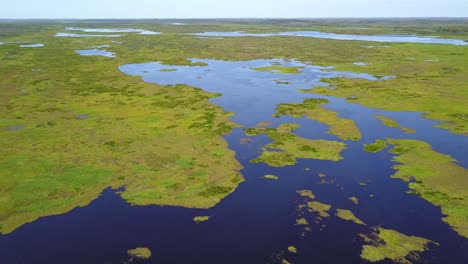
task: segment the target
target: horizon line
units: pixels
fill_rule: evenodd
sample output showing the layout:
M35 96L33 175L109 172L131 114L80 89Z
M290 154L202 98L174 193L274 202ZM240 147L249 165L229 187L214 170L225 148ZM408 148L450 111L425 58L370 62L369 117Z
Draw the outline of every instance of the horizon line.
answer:
M0 20L122 20L126 19L131 20L193 20L216 19L280 19L284 20L293 19L305 20L316 19L461 19L468 19L468 16L413 16L375 17L355 17L351 16L349 17L183 17L179 18L175 17L153 18L148 17L144 18L127 17L129 18L121 17L97 18L90 17L88 18L0 18Z

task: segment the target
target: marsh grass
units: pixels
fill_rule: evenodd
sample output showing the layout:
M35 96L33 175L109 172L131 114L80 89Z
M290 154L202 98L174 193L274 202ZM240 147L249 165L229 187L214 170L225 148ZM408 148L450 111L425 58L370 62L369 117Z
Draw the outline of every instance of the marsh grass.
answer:
M390 127L399 128L407 134L411 134L416 132L416 130L410 128L404 127L403 127L395 120L385 116L381 115L375 115L374 117L378 119L386 126Z
M132 258L143 259L148 259L150 258L152 254L150 250L147 248L143 248L139 247L139 248L132 249L127 251L127 252Z
M286 123L274 128L257 128L243 129L249 137L262 134L265 134L275 142L269 144L264 147L261 156L251 161L255 163L262 162L274 167L281 167L296 164L298 158L308 158L313 159L337 161L341 159L340 152L345 149L345 144L340 142L333 141L308 139L296 136L293 132L299 125Z
M298 118L305 115L309 119L323 123L329 126L328 134L333 134L343 140L351 140L356 141L361 139L361 132L353 120L339 117L337 112L325 108L321 105L329 103L328 100L320 98L308 98L302 103L281 104L277 106L275 116L278 117L285 115L289 115L293 117Z
M419 253L426 251L429 244L437 244L432 241L422 238L414 236L408 236L393 230L379 227L375 229L373 234L369 237L364 235L365 240L371 244L367 245L364 245L362 249L361 256L364 259L371 262L377 262L389 259L397 263L403 263L408 264L413 262L419 260Z
M0 129L2 150L0 158L0 233L9 233L24 224L35 220L40 217L65 213L78 206L86 206L108 187L117 188L126 187L119 194L129 203L137 205L158 204L202 208L212 207L224 197L234 191L243 178L238 171L241 167L222 136L237 126L228 120L231 114L210 103L209 99L218 96L184 85L172 87L146 83L136 77L128 76L118 71L118 66L127 62L127 55L120 52L119 57L111 60L103 57L82 57L72 52L85 46L103 44L104 40L53 38L48 33L29 36L47 44L44 48L27 50L14 46L0 46L1 73L3 77L0 81L0 127L8 127L22 124L25 128L18 130ZM76 118L85 112L87 118Z
M344 220L351 221L352 221L357 224L361 225L365 225L365 223L363 221L356 217L352 211L344 209L336 209L336 216Z
M364 146L364 150L368 152L375 153L380 151L386 148L387 148L387 142L384 140L377 139L374 143L365 144Z
M453 228L461 236L468 237L468 189L465 187L468 186L468 170L456 163L456 160L449 156L434 151L428 143L419 140L401 139L387 139L388 143L394 146L389 152L396 154L393 160L399 164L392 167L398 171L391 177L401 179L409 183L409 187L412 193L418 194L424 199L441 208L442 213L446 216L442 219Z

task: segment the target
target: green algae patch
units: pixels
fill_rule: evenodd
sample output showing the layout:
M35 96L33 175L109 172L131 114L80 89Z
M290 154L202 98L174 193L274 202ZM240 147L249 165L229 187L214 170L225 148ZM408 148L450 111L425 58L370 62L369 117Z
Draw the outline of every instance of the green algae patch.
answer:
M261 178L272 180L277 180L280 178L278 176L272 175L265 175Z
M193 221L198 223L208 221L210 218L210 216L197 216L193 218Z
M251 70L263 71L267 71L276 72L284 74L298 74L302 72L303 67L287 67L279 65L271 65L273 66L251 68L253 69Z
M366 241L371 243L368 245L364 245L361 252L361 258L371 262L376 262L389 259L397 263L412 263L412 261L418 261L420 253L426 251L429 244L437 244L424 238L413 236L408 236L393 230L379 227L375 231L370 237L364 236Z
M310 212L314 212L318 213L319 217L323 218L327 218L330 217L329 213L328 213L331 208L331 205L326 204L316 201L311 201L313 202L308 202L307 205L309 209Z
M359 204L359 199L356 197L349 197L348 199L354 203L355 204Z
M364 146L364 150L368 152L375 153L376 153L386 148L387 148L387 142L384 140L377 139L374 143L365 144Z
M428 143L419 140L399 139L388 139L388 143L394 145L390 152L398 155L392 159L400 164L393 167L398 171L392 177L401 179L409 183L409 187L412 193L416 193L424 199L441 208L442 213L447 216L442 220L450 225L461 236L468 237L468 176L468 170L457 164L455 159L447 155L434 151Z
M295 254L298 252L296 247L293 246L289 246L287 250L288 250L288 252Z
M395 128L399 128L407 134L411 134L416 132L416 130L410 128L404 127L403 127L395 120L391 118L381 115L375 115L374 117L378 119L386 126Z
M143 259L148 259L150 258L152 254L149 248L144 248L140 247L138 248L132 249L127 251L127 252L132 258Z
M306 197L312 200L315 199L316 196L311 192L313 191L307 190L300 190L296 192L298 193L298 194L303 197Z
M361 225L365 225L365 223L363 221L356 217L352 211L343 209L336 209L336 216L344 220L351 221L352 221L357 224Z
M293 131L300 126L296 124L285 123L280 125L278 128L250 128L244 130L248 136L252 136L256 135L265 134L274 141L273 143L266 145L263 149L261 156L251 161L254 163L263 162L274 167L281 167L296 164L298 158L302 158L337 161L342 159L340 152L345 149L345 144L340 142L324 140L316 140L303 138L295 135Z
M305 100L301 103L281 104L277 106L275 116L279 117L283 115L288 115L297 118L305 115L308 119L315 120L321 123L328 125L329 127L328 133L336 136L343 140L353 140L355 141L361 139L361 132L353 120L339 117L337 112L325 108L321 105L329 103L328 100L320 98L310 98Z

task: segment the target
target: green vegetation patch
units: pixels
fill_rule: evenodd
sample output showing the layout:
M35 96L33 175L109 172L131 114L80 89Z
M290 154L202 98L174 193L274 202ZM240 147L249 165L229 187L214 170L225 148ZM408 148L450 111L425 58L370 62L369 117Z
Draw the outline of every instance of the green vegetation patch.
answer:
M355 204L359 204L359 199L356 197L349 197L348 199L354 203Z
M149 248L144 248L140 247L138 248L132 249L127 251L127 252L132 258L143 259L148 259L150 258L152 254Z
M208 99L218 96L187 85L178 85L174 87L145 83L138 77L126 75L119 71L118 66L133 62L132 53L120 52L118 58L112 60L102 57L85 57L77 55L72 51L101 43L100 39L51 38L49 34L42 33L31 37L40 42L46 44L44 48L25 50L13 45L0 45L0 52L0 143L2 147L0 162L0 233L9 233L24 224L45 216L65 213L79 206L86 206L106 188L125 188L119 194L128 202L135 205L159 204L199 208L209 208L234 191L243 178L239 172L241 166L222 136L238 126L228 120L231 114L212 104ZM19 130L6 129L18 125L24 126Z
M365 151L375 153L380 151L386 148L387 148L387 142L384 140L377 139L374 143L366 144L364 145L364 149Z
M401 164L393 166L398 171L391 177L402 179L407 182L409 182L409 186L412 191L433 204L441 207L442 213L447 216L442 219L453 228L461 236L468 237L468 176L468 170L456 163L456 160L449 156L437 152L432 149L430 145L423 141L404 139L388 139L388 143L394 145L390 152L398 155L393 160Z
M316 212L322 218L326 218L330 217L329 213L327 212L331 209L331 205L326 204L316 201L311 201L313 202L308 202L307 205L309 209L310 212Z
M309 223L306 218L298 218L300 219L296 219L296 225L309 225Z
M272 175L265 175L261 178L273 180L277 180L280 178L278 176Z
M275 142L267 145L263 148L263 152L261 156L251 161L255 163L262 162L274 167L279 167L296 164L296 158L305 158L336 161L341 160L340 152L345 149L345 144L340 142L323 140L316 140L308 139L296 136L293 132L300 125L294 124L286 123L281 125L277 128L253 128L245 129L246 135L251 136L265 134Z
M193 221L198 223L208 221L210 218L210 216L197 216L193 218Z
M361 252L361 258L371 262L376 262L389 259L397 263L410 263L419 259L419 253L426 251L428 244L435 243L426 239L414 236L408 236L393 230L379 227L375 231L370 237L364 236L366 241L371 243L368 245L364 245Z
M305 100L301 103L281 104L277 106L275 116L289 115L296 118L300 117L304 115L309 119L318 121L327 125L330 127L328 131L329 134L333 134L344 140L357 140L361 139L361 132L353 120L338 117L338 113L334 111L325 108L321 105L329 103L328 100L320 98L310 98Z
M352 103L359 103L371 107L392 111L410 111L423 113L424 117L445 122L437 127L448 129L455 133L468 135L468 115L464 106L468 97L467 89L460 89L468 80L468 76L462 73L467 66L462 64L456 59L450 57L451 64L435 64L431 67L417 63L401 66L401 69L410 68L409 72L404 73L393 68L389 71L398 73L402 77L379 81L374 81L363 79L335 78L322 80L331 84L335 88L323 87L315 87L309 92L330 96L353 98ZM407 133L415 133L414 129L402 128ZM393 64L386 65L380 64L381 67L387 68ZM395 125L386 118L386 124Z
M296 192L298 193L298 194L303 197L306 197L312 200L315 199L316 196L311 192L313 191L307 190L300 190Z
M336 216L338 216L338 217L348 221L352 221L357 224L361 225L365 225L365 223L363 221L356 217L352 211L343 209L336 209Z
M403 127L395 120L391 118L385 116L379 115L375 115L374 117L380 120L385 126L392 127L397 127L404 131L407 134L411 134L416 132L416 130L410 128L404 127Z
M289 246L288 248L288 252L295 254L298 252L296 247L292 246Z
M278 65L271 65L273 66L251 68L254 70L261 71L269 71L276 72L284 74L298 74L302 72L303 67L299 66L300 67L289 67Z

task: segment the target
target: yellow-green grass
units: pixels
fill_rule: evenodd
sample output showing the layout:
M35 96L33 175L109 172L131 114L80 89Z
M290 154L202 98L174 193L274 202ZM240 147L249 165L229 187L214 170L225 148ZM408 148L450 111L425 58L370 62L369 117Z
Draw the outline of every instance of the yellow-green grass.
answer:
M127 252L132 258L143 259L148 259L150 258L152 254L150 250L151 249L145 248L140 247L138 248L132 249L127 251Z
M296 219L296 225L309 225L309 223L307 219L305 218L298 218L300 219Z
M193 221L198 223L208 221L210 218L210 216L197 216L193 218Z
M329 126L328 134L333 134L344 140L359 140L361 137L361 132L353 120L339 117L337 112L325 108L321 105L329 103L329 100L318 98L310 98L305 100L301 103L281 104L277 106L275 116L289 115L296 118L306 115L305 116L309 119L323 123Z
M371 244L363 246L361 253L361 258L371 262L377 262L389 259L396 263L414 263L411 261L417 261L419 258L419 253L426 251L428 244L435 243L427 239L414 236L409 236L390 229L385 229L380 227L375 229L375 232L370 237L364 236L366 241Z
M427 118L445 122L441 127L449 129L455 133L466 134L468 130L465 105L467 96L467 90L462 88L468 80L466 58L467 46L408 43L385 43L389 47L365 48L365 46L376 44L362 41L345 41L324 39L289 37L275 37L257 38L247 37L226 38L222 40L210 39L197 39L190 36L163 34L157 38L158 45L153 45L149 37L143 41L141 36L128 35L124 39L132 45L121 45L112 49L112 51L131 54L135 61L159 60L177 64L187 64L186 58L194 57L203 58L213 58L227 60L245 60L273 58L296 59L300 61L311 61L322 66L333 66L340 70L351 70L357 72L365 72L379 76L393 76L397 78L383 81L374 81L359 79L338 78L325 80L337 89L322 87L311 92L347 98L352 102L392 111L414 111L424 113ZM370 64L364 67L351 64L363 60ZM436 58L440 61L428 62L424 60ZM407 60L408 57L414 57L414 61Z
M445 122L437 127L448 129L455 133L468 135L468 120L465 106L468 100L468 95L465 89L461 89L468 80L468 76L465 73L467 68L463 65L457 65L457 60L453 59L453 65L446 63L432 69L421 63L412 66L404 65L408 67L413 67L411 76L403 74L398 78L381 81L371 81L363 79L336 78L323 80L334 86L334 90L327 87L317 87L309 92L330 96L353 98L350 102L356 103L391 111L411 111L423 113L424 117ZM416 131L406 128L404 131L408 133L412 133ZM446 58L449 62L452 58Z
M359 199L356 197L349 197L348 199L354 203L355 204L359 204Z
M434 151L428 143L422 141L405 139L387 139L388 143L394 146L390 152L397 155L393 160L400 164L393 166L397 171L392 177L401 179L409 183L409 186L412 191L431 203L440 207L442 212L445 216L442 220L450 225L461 236L468 237L468 170L457 164L455 159L447 155Z
M254 135L265 134L275 142L267 145L263 148L263 153L257 158L251 161L255 163L262 162L274 167L281 167L296 164L298 158L302 158L337 161L342 159L340 152L346 148L344 143L333 141L308 139L297 136L292 132L300 125L286 123L281 125L277 128L257 128L245 129L247 135L252 136Z
M417 131L411 128L403 127L395 120L391 118L381 115L375 115L374 117L380 120L385 126L392 127L397 127L404 131L405 133L410 134L414 133Z
M133 62L152 61L160 61L172 64L188 64L187 58L205 58L229 60L247 60L271 58L294 59L307 62L312 61L319 66L335 66L336 69L370 73L379 76L396 76L394 80L378 81L356 80L347 78L328 80L336 89L321 88L313 91L347 98L351 101L368 106L394 111L414 111L424 113L427 118L445 122L442 126L456 133L466 134L468 130L465 105L468 91L463 88L468 80L466 59L468 46L408 43L386 43L382 45L377 43L361 41L349 41L296 37L267 37L263 38L241 37L219 39L213 38L198 38L188 35L168 33L156 36L146 36L135 34L128 34L120 39L124 44L113 44L109 50L119 55L125 55L125 59ZM249 24L209 23L201 25L197 24L190 27L169 27L162 25L142 25L155 31L189 32L195 30L210 31L214 30L229 31L244 30L257 32L265 29L261 26ZM62 25L50 26L27 36L30 40L49 44L43 36L52 36L56 32L63 29ZM318 26L312 22L303 22L307 25L296 28L322 28L332 31L356 31L347 25L336 28L323 25ZM378 32L382 30L386 32L399 31L403 28L396 28L389 23L381 23ZM424 30L447 27L443 21L432 21L433 28L424 26ZM357 61L365 61L370 64L364 67L352 65ZM450 37L466 38L467 34L462 32ZM22 40L24 37L11 37L3 41ZM278 30L284 29L275 22L275 27L268 25L273 31L278 25ZM102 43L102 39L87 40L87 42ZM421 30L421 28L409 26L408 30ZM428 63L428 59L438 59ZM370 45L376 48L365 48ZM408 57L416 59L410 61ZM72 42L83 41L78 39Z
M45 43L45 47L38 49L22 49L14 45L0 45L0 108L0 124L4 127L25 125L25 129L14 131L1 130L2 144L0 186L0 233L10 232L17 227L38 217L66 212L77 206L84 206L97 197L105 187L129 186L122 196L136 204L162 203L192 207L206 207L214 204L233 190L242 179L236 172L241 168L219 134L229 131L228 115L207 101L213 95L185 86L174 88L144 83L139 78L122 75L117 68L121 64L155 61L188 65L188 58L210 58L234 61L270 58L296 59L324 66L334 66L338 69L369 73L380 76L391 75L397 78L384 81L372 81L353 79L329 79L335 90L323 87L312 91L347 98L352 102L393 111L417 111L432 119L445 122L442 126L456 133L467 134L466 101L468 90L462 89L468 80L466 58L467 47L448 45L431 45L400 43L387 43L388 47L365 48L370 42L288 37L203 39L169 33L157 36L127 34L116 43L107 38L74 39L53 37L56 32L63 30L63 24L17 23L2 23L0 33L1 41L27 41ZM263 31L263 25L229 24L196 24L192 27L179 27L143 24L143 28L158 31L182 32L228 30ZM111 44L110 51L117 53L118 58L80 57L73 51L100 44ZM181 155L166 139L180 137L186 142ZM54 183L54 176L68 174L79 176L68 184ZM211 109L222 118L203 124L194 121L211 115ZM42 179L34 176L36 171L46 171L53 177ZM345 32L354 30L346 27L334 28L322 25L317 27ZM213 161L205 170L199 156ZM15 173L22 160L27 160L22 173ZM364 60L369 66L359 67L349 63ZM177 182L166 179L177 168ZM89 115L88 119L76 121L75 116L83 113ZM197 157L195 169L190 169L190 157ZM311 29L317 26L307 22L303 27ZM452 37L466 38L466 34L456 33ZM195 186L186 192L184 184L188 177L187 186ZM284 30L283 26L275 25L271 30ZM198 181L197 173L203 175L203 184ZM49 184L54 187L50 193L44 186ZM383 26L378 32L396 28ZM29 196L30 186L38 187ZM438 59L438 62L426 62L425 59ZM198 200L189 196L203 194ZM92 180L81 181L81 175ZM191 149L192 142L201 143ZM160 175L153 182L148 178ZM21 211L22 205L30 209ZM12 184L11 174L16 174ZM162 179L164 184L155 186ZM219 157L224 150L227 155ZM413 56L414 61L405 60ZM177 120L174 128L172 119ZM233 169L228 171L225 164ZM89 175L102 175L95 178ZM192 99L194 91L196 100Z
M365 223L363 221L356 217L352 211L344 209L336 209L336 216L340 218L348 221L352 221L357 224L361 225L365 225Z
M316 201L311 201L313 202L308 202L307 205L309 209L310 212L314 212L319 214L317 215L321 218L326 218L330 217L329 213L328 213L331 208L331 205L326 204Z
M296 192L298 193L298 194L303 197L306 197L312 200L315 199L316 196L314 195L312 191L308 190L300 190Z
M280 177L273 175L271 175L267 174L269 175L265 175L261 178L273 180L278 180L279 178Z
M377 139L374 143L365 144L364 146L364 150L368 152L375 153L380 151L386 148L387 148L387 142L384 140Z
M125 75L118 70L118 66L129 62L126 54L121 53L118 58L82 57L74 53L74 49L105 42L101 39L83 40L53 37L46 33L27 37L40 39L46 46L39 49L22 49L13 45L0 45L1 76L0 83L0 143L2 147L0 158L0 233L9 233L24 224L35 220L40 217L65 213L78 206L86 206L108 187L126 187L119 195L132 204L139 205L156 204L203 208L212 207L233 191L243 179L239 172L241 168L222 136L237 126L228 120L231 114L210 103L209 99L217 96L192 87L181 85L173 87L145 83L140 78ZM24 125L23 129L11 131L6 127Z
M298 252L296 247L294 246L289 246L288 248L288 252L295 254Z
M260 67L252 68L253 70L262 71L269 71L278 72L284 74L297 74L302 72L303 67L289 67L277 65L271 65L273 66Z

